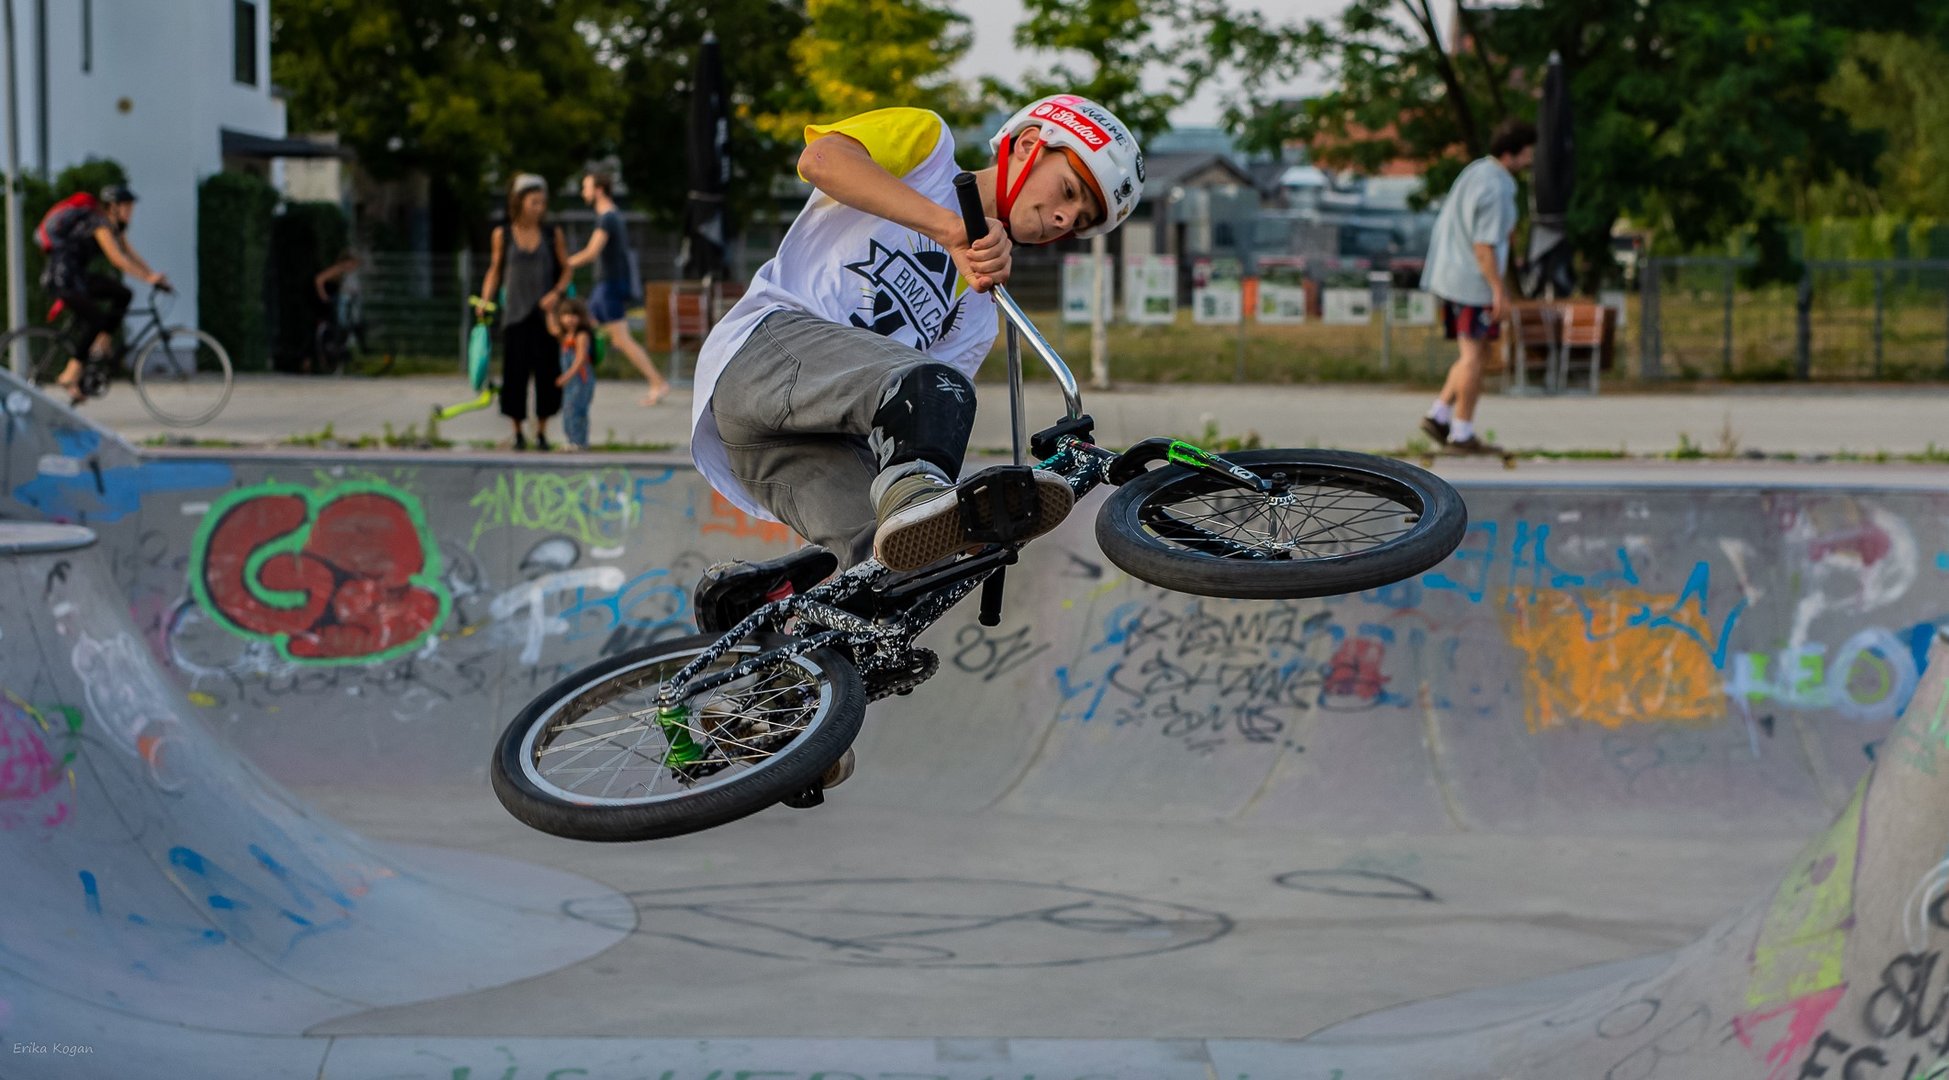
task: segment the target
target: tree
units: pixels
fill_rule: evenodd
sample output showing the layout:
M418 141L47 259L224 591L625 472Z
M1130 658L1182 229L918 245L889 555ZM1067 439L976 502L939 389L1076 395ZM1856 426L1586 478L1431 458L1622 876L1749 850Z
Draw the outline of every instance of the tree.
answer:
M706 31L717 33L733 108L730 142L734 170L726 199L728 223L733 233L769 200L773 179L786 173L800 143L797 131L783 139L768 133L765 118L804 106L806 90L794 67L790 48L807 27L803 4L778 0L715 0L709 7L680 0L614 0L603 41L604 58L618 70L624 96L620 128L626 135L618 149L630 203L644 210L661 228L680 228L688 181L682 160L696 52Z
M1192 12L1185 0L1024 0L1025 18L1015 29L1014 40L1019 47L1057 52L1057 60L1042 74L1029 76L1019 88L991 81L990 93L1019 104L1051 93L1073 92L1099 102L1123 120L1140 142L1169 128L1169 112L1189 98L1211 71L1190 31ZM1082 71L1070 65L1075 55L1089 61Z
M291 125L298 130L335 130L367 170L382 179L423 172L433 184L436 247L458 241L460 222L481 217L497 200L497 182L519 169L564 178L590 157L621 140L615 123L621 99L614 71L598 61L597 47L610 5L604 0L280 0L272 9L273 79L286 90Z
M910 106L934 109L952 124L973 118L978 109L970 90L947 73L973 43L967 17L934 0L806 0L807 27L789 46L794 69L806 92L802 106L759 118L760 126L777 139L797 142L806 123L828 121L883 107Z
M1853 38L1835 75L1821 91L1822 101L1849 116L1858 127L1880 133L1887 145L1877 161L1879 181L1872 184L1850 177L1814 194L1809 210L1852 215L1885 213L1909 217L1949 218L1949 49L1924 37L1890 33L1865 33Z
M1466 161L1482 152L1488 132L1503 115L1531 116L1547 55L1558 50L1568 66L1577 121L1574 195L1568 222L1573 241L1596 273L1608 265L1612 224L1625 215L1687 249L1721 241L1762 215L1769 183L1803 187L1859 166L1865 141L1818 92L1837 66L1850 13L1813 0L1552 0L1522 8L1460 9L1460 49L1445 49L1428 0L1353 0L1338 19L1281 25L1230 16L1217 19L1214 35L1246 72L1247 95L1230 112L1235 126L1261 146L1289 139L1304 142L1326 164L1370 167L1377 159L1402 158L1425 164L1431 191L1439 192ZM1320 68L1336 73L1331 90L1297 107L1273 108L1268 89ZM1861 15L1894 17L1870 0Z

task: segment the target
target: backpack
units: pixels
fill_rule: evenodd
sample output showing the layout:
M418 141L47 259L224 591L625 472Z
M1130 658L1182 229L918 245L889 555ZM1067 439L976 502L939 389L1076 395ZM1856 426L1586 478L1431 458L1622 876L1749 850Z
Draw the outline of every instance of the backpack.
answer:
M95 195L85 192L77 192L51 206L35 230L34 236L42 254L51 253L57 245L66 243L74 238L72 234L102 208Z

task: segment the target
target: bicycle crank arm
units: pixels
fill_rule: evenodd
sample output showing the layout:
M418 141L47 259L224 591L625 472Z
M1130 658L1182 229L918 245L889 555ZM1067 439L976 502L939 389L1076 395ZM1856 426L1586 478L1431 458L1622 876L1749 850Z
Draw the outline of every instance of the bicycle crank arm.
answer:
M1142 475L1153 462L1166 461L1200 471L1232 486L1262 494L1275 494L1275 485L1237 464L1185 442L1162 437L1152 437L1132 446L1107 465L1106 478L1110 483L1120 486Z

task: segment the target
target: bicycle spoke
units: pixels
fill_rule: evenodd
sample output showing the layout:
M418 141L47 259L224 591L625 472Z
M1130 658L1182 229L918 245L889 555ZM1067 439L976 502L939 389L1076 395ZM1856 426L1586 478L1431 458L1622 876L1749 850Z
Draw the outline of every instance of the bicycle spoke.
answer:
M1178 499L1161 498L1154 509L1173 526L1189 532L1160 536L1161 540L1188 545L1219 559L1244 559L1271 553L1310 558L1332 557L1383 545L1409 532L1412 525L1401 520L1414 515L1414 509L1390 497L1358 487L1316 482L1295 486L1278 498L1231 490L1197 492ZM1194 539L1201 534L1221 543L1219 547ZM1151 531L1164 524L1158 520Z

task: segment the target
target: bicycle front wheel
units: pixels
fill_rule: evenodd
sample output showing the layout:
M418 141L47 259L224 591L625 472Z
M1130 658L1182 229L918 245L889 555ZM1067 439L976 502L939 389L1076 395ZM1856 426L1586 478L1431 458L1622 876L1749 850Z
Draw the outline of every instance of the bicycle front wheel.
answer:
M1095 528L1099 545L1111 561L1134 577L1174 590L1203 595L1255 599L1297 598L1351 594L1413 577L1443 561L1461 544L1468 517L1460 496L1442 479L1406 463L1359 453L1305 449L1276 449L1225 454L1225 458L1278 485L1271 495L1240 489L1203 471L1172 464L1155 469L1121 487L1101 508Z
M11 366L15 347L19 346L25 352L27 377L35 386L45 388L53 385L69 363L72 351L65 337L53 327L31 326L19 329L0 338L0 364Z
M234 385L231 361L222 345L209 333L186 327L171 327L133 358L133 383L145 407L161 424L178 427L193 427L209 421L225 407Z

